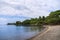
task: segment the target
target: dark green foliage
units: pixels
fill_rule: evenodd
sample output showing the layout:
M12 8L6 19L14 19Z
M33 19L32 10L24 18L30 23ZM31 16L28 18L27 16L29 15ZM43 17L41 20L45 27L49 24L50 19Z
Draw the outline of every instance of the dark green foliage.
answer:
M18 26L23 24L19 21L16 21L16 25Z
M38 19L36 18L31 18L30 24L33 25L37 25L37 23Z
M39 16L39 18L31 18L30 20L26 20L22 22L24 26L25 25L43 25L45 21L45 17L43 16L44 17Z
M30 24L30 20L26 20L22 22L22 25L29 25Z
M51 25L55 24L53 25L60 24L60 10L58 10L53 12L52 12L48 15L50 16L47 16L45 21L46 21L47 24L53 24Z
M15 23L9 23L6 25L15 25Z
M43 15L42 20L45 21L45 16L44 17Z

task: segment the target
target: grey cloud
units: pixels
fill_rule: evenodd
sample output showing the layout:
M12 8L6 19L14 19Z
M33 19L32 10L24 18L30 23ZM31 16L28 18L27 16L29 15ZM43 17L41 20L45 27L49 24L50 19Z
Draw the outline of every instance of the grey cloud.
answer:
M11 5L11 7L15 8L13 9L22 10L28 10L30 9L22 5Z
M30 10L30 9L23 5L19 5L11 4L1 1L0 2L0 8L7 6L11 7L17 10Z

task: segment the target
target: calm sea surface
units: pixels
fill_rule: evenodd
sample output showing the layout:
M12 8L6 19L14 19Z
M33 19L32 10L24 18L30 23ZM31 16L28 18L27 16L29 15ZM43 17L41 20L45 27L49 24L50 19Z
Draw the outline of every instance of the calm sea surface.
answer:
M41 28L37 26L36 27L34 26L30 27L32 26L20 26L8 25L0 25L0 40L25 40L38 34L41 30Z

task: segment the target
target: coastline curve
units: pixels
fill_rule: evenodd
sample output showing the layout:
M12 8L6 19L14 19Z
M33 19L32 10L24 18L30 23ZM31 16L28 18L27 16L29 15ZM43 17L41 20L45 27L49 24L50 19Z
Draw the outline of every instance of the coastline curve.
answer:
M42 36L49 31L51 27L47 26L43 26L46 28L41 31L41 32L34 36L26 40L36 40L37 38Z

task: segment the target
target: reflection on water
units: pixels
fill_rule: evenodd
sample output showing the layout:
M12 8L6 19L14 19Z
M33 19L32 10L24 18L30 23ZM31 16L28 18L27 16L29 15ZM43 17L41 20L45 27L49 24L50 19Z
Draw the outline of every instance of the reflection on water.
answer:
M36 35L37 34L41 31L41 28L37 26L38 27L34 26L32 27L30 26L31 27L25 26L16 26L12 25L14 26L9 25L11 26L4 25L0 25L0 40L25 40L31 37Z

